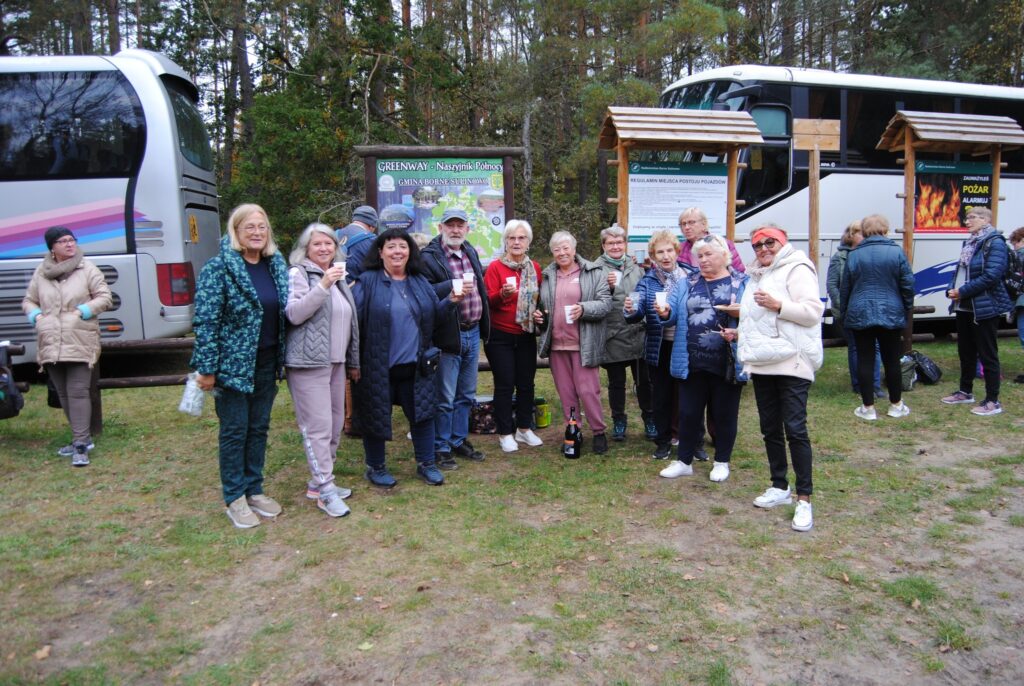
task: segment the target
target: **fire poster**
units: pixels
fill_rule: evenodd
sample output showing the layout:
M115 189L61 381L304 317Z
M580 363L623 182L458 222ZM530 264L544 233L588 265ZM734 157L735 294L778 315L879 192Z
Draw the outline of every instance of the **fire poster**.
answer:
M917 161L915 167L916 190L915 197L915 232L930 233L967 233L963 221L969 207L991 207L991 191L992 169L990 164L979 162L955 162Z
M409 233L419 232L433 236L437 234L437 226L444 211L451 207L459 207L465 211L469 219L470 231L468 239L483 260L498 256L503 248L501 238L505 222L505 199L503 177L503 161L499 158L392 158L376 160L377 206L382 216L392 211L405 209L412 212L414 220Z
M709 232L724 235L726 223L728 179L728 170L726 164L710 163L630 162L629 167L629 194L628 219L630 243L645 243L654 231L663 229L679 234L678 216L687 207L699 207L708 216Z

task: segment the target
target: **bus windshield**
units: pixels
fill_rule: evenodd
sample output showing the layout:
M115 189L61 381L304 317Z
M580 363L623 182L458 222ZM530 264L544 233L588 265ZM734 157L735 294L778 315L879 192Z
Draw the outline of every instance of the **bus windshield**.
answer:
M667 108L680 109L710 110L718 98L724 94L742 87L736 81L721 80L696 83L674 90L664 96L662 106ZM744 104L745 98L737 98L725 101L726 108L733 111L739 111Z
M145 135L141 105L133 89L118 71L95 72L44 72L0 74L0 100L5 106L0 112L0 180L25 180L45 178L69 179L129 176L141 157Z
M213 157L205 124L195 103L176 86L172 80L165 82L177 125L179 147L182 154L189 162L204 170L209 171L213 169Z

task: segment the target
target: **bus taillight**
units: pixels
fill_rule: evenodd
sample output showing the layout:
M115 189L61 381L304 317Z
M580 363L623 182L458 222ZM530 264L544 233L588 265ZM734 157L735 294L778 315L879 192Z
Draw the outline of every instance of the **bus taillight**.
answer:
M193 266L190 262L180 263L156 264L159 295L161 303L168 306L180 306L192 304L194 299L195 281Z

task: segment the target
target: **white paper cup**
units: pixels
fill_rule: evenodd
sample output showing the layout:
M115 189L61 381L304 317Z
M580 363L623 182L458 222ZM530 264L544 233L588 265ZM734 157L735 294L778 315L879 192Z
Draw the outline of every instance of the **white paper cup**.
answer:
M333 266L341 269L343 277L347 275L346 261L342 260L333 262Z
M462 279L452 279L452 290L453 294L458 295L463 295L463 287L464 283Z
M466 286L470 286L474 283L475 276L473 272L465 272L462 277L462 279Z
M515 276L507 276L505 282L509 285L514 287L517 285Z
M622 271L614 270L610 272L614 277L614 285L618 286L620 284L622 277Z
M632 310L637 310L639 305L640 299L640 295L638 291L634 291L628 294L628 298L632 305Z
M565 305L564 308L565 319L567 324L573 324L572 313L573 305Z
M664 308L667 304L667 292L662 291L655 294L656 298L656 303L659 308Z

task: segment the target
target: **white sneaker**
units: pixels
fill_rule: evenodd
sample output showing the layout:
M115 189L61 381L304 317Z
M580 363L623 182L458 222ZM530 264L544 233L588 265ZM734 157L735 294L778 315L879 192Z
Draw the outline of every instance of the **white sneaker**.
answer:
M692 465L688 465L680 460L673 460L667 467L660 471L660 476L667 478L675 478L683 476L691 476L693 473Z
M512 434L498 436L501 449L505 452L514 452L518 450L518 445Z
M812 507L810 501L798 500L792 522L792 529L798 531L808 531L812 528L813 524Z
M528 428L524 430L517 429L514 436L515 441L534 447L543 445L543 441L530 429Z
M901 401L899 404L891 404L887 412L888 417L897 418L908 416L910 413L910 409L906 404Z
M866 407L862 405L854 410L854 414L860 418L869 421L873 421L877 420L877 413L874 406Z
M715 461L709 477L712 482L722 482L728 479L730 472L729 463Z
M772 508L779 505L790 505L792 501L790 488L784 490L773 487L770 487L760 496L754 499L753 504L760 508Z

